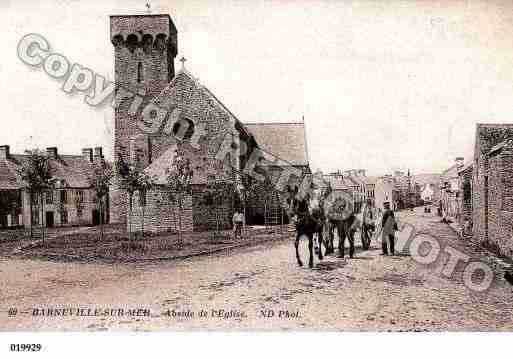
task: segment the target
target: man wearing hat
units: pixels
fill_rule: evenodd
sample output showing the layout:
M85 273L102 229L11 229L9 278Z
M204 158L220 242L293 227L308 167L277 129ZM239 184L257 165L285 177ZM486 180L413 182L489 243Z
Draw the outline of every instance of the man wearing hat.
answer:
M383 255L388 255L389 251L387 250L390 249L390 254L393 255L395 254L395 250L394 246L395 242L395 231L398 230L397 224L395 219L394 212L390 208L390 202L384 202L384 211L381 223L382 229L382 249Z

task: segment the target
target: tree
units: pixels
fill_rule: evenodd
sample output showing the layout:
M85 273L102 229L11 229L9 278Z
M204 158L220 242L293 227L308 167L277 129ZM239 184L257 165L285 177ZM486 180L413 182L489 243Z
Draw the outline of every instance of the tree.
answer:
M138 192L139 190L139 206L140 206L142 210L141 225L141 233L144 238L144 228L145 214L147 203L147 192L154 186L154 182L149 176L145 175L143 175L140 179Z
M99 207L100 224L101 240L103 240L104 233L103 229L103 225L105 213L105 199L109 191L109 187L111 183L113 176L113 172L111 168L103 161L96 162L93 167L92 174L88 178L89 185L93 191L95 198L98 203Z
M207 185L205 190L203 199L205 204L213 208L216 228L214 234L214 238L219 232L221 218L220 211L222 207L224 202L228 199L235 203L235 193L236 189L232 182L218 180L214 177L209 176L207 180Z
M180 156L176 156L171 166L167 170L167 182L170 200L174 202L179 211L178 218L178 233L179 245L182 245L182 223L181 219L183 210L183 206L186 196L192 194L191 181L192 183L193 172L191 164L189 159L185 159Z
M144 191L152 185L152 179L147 175L137 166L131 165L126 162L121 155L118 155L118 159L116 168L120 179L120 187L128 194L129 200L129 213L128 228L129 240L131 240L132 228L133 195L137 191Z
M44 227L45 223L44 216L44 198L43 194L54 188L55 180L53 176L54 171L51 165L50 160L43 151L37 149L24 151L27 155L26 159L22 164L19 170L19 175L26 184L29 193L31 206L33 194L39 198L41 217L42 239L44 242ZM32 207L31 209L30 228L31 236L32 238Z

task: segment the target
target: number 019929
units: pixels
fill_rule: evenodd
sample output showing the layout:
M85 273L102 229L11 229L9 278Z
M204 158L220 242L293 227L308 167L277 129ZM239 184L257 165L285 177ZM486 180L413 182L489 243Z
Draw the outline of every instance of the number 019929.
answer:
M10 344L10 351L23 352L36 352L41 350L42 349L42 345L40 344Z

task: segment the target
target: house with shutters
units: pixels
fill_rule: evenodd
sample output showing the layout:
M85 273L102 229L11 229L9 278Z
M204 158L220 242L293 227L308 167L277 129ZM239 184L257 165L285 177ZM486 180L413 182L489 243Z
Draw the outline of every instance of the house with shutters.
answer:
M43 193L43 211L40 210L41 202L39 196L30 192L18 173L27 158L26 154L12 154L8 145L0 146L0 228L39 226L43 225L47 227L82 225L92 225L109 222L107 217L100 218L99 203L90 187L88 177L91 173L95 162L104 161L101 147L91 148L84 148L81 155L67 155L59 154L56 147L47 148L46 153L56 183L53 189Z

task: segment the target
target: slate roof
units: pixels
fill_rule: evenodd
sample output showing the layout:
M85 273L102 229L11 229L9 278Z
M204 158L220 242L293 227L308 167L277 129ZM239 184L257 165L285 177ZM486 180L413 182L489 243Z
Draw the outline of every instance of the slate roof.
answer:
M510 124L476 124L476 133L474 154L475 158L481 155L485 155L495 146L508 139L513 138L513 124L509 123Z
M92 172L93 164L79 155L58 155L58 159L50 159L50 164L55 173L55 178L62 179L65 181L67 187L74 188L89 188L88 175ZM10 154L8 160L0 160L0 189L23 189L25 185L18 173L18 169L20 169L23 163L27 159L27 155Z
M305 127L303 123L253 123L244 125L247 129L254 137L258 145L261 149L270 153L276 157L289 163L295 166L308 166L308 158L305 131Z
M459 166L458 164L453 164L453 165L444 171L442 172L441 177L444 178L453 178L458 176Z
M508 139L502 142L501 142L493 147L488 153L489 155L495 152L500 150L505 147L511 147L513 144L513 139Z
M350 188L347 184L346 180L344 178L340 177L330 176L325 177L330 184L333 190L349 190Z
M374 176L367 176L363 177L364 182L369 185L375 185L377 181L378 177Z
M421 185L437 183L440 183L441 179L441 175L439 174L431 173L428 173L424 174L416 174L411 176L412 178L412 182L415 182L420 184Z
M152 178L155 183L161 185L166 185L168 176L167 170L174 161L176 153L176 145L171 146L165 151L154 161L144 169L145 173ZM207 184L207 175L206 171L199 171L195 170L193 173L193 177L191 181L192 184Z

